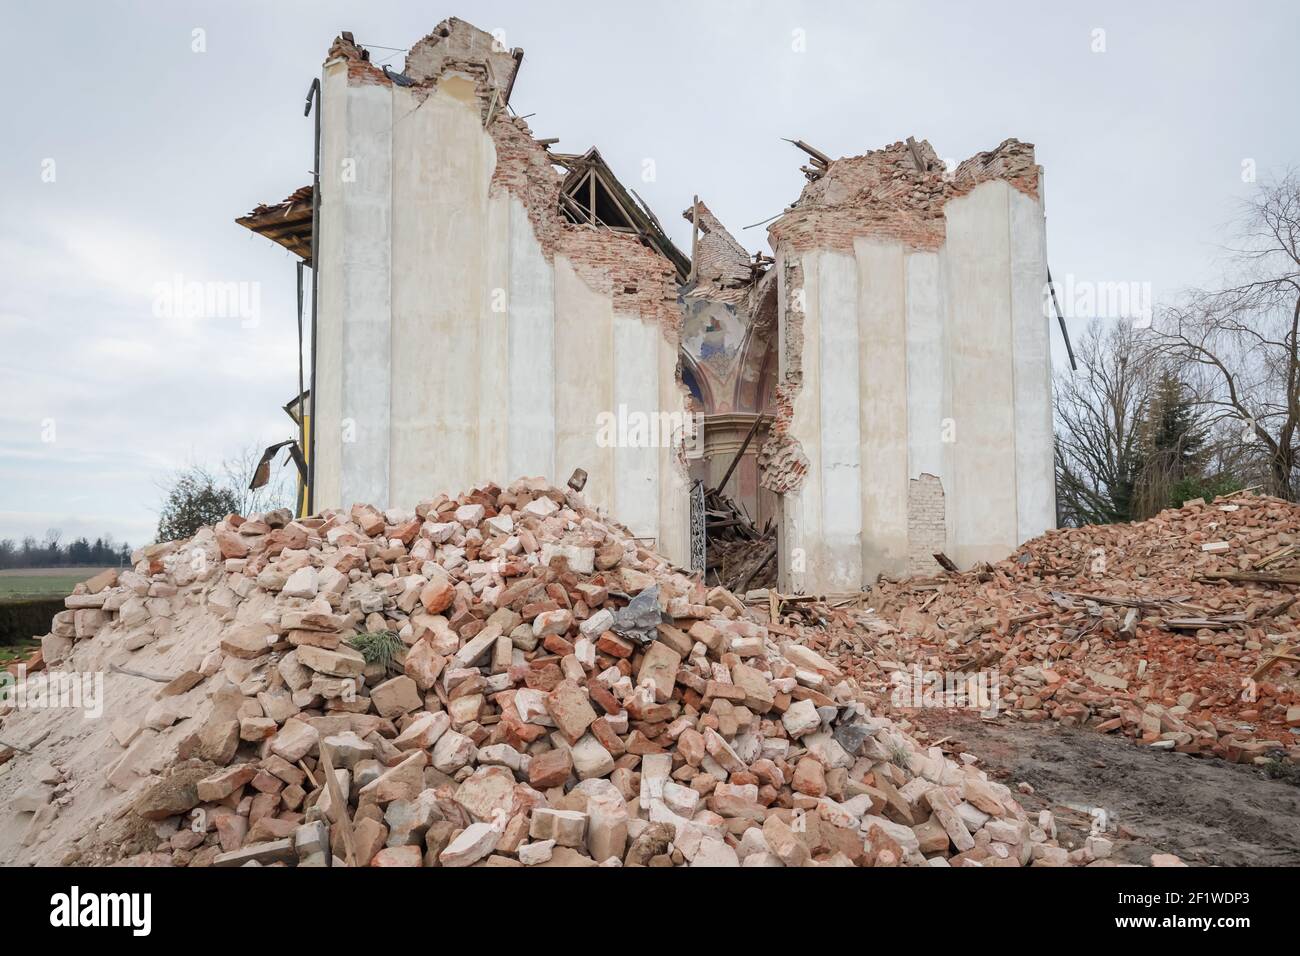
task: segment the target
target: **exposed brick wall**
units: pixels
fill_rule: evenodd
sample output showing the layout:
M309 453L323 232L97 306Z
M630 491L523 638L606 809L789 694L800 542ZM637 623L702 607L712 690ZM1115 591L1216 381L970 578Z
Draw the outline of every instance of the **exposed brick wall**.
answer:
M1037 197L1038 175L1033 146L1010 138L996 148L963 161L950 176L928 141L914 144L924 169L918 167L912 148L901 142L862 155L833 160L823 176L806 186L794 207L768 227L772 247L804 251L814 249L851 252L855 237L872 237L897 240L912 248L932 250L942 245L945 237L944 207L948 201L969 192L981 182L998 179L1029 195Z
M676 270L672 263L635 236L572 222L558 210L562 176L545 147L537 142L524 119L499 113L487 128L494 141L496 161L490 189L507 191L522 202L544 255L551 262L558 253L568 259L579 276L593 290L611 297L616 311L636 314L656 323L664 340L677 358L673 376L684 408L692 408L691 396L682 376L681 341L683 314L679 304ZM684 449L677 448L674 463L684 478L688 467Z
M544 147L536 142L524 119L501 115L487 128L495 143L497 161L492 180L492 189L504 189L522 201L541 247L550 261L559 252L571 261L575 270L593 290L612 296L616 309L635 313L658 322L665 337L674 348L679 346L682 315L678 306L675 268L668 260L634 236L571 222L559 210L560 186L563 178Z
M751 258L748 252L723 226L702 201L697 203L698 211L698 244L694 260L696 283L724 288L748 287L752 277ZM692 209L688 208L682 215L688 222L694 219Z
M512 52L499 47L492 35L460 19L453 17L445 20L426 36L412 45L405 58L404 73L417 83L433 81L448 69L461 68L468 63L486 68L489 84L505 92L517 68L517 64Z
M910 480L908 490L908 573L914 575L932 575L938 567L933 555L945 550L947 540L945 495L941 480L933 475L924 472L919 477Z
M334 41L327 55L326 62L339 58L347 59L348 76L349 84L354 85L370 84L391 85L391 82L381 69L370 62L369 51L357 46L352 40L340 35Z

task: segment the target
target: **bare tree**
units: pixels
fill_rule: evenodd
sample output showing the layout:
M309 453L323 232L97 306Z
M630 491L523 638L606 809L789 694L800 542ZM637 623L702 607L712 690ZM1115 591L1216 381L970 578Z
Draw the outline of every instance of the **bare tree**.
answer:
M1125 321L1107 324L1095 320L1088 328L1077 349L1078 371L1060 371L1054 381L1054 405L1057 422L1055 447L1058 513L1059 524L1106 523L1131 520L1134 516L1135 496L1144 466L1143 441L1143 415L1150 404L1157 380L1141 334Z
M237 497L239 513L245 516L283 508L294 510L295 484L297 473L293 465L283 466L277 463L272 463L269 482L256 490L249 489L262 456L262 449L257 446L247 446L236 455L222 463L225 476L224 485ZM287 453L281 451L281 457Z
M1231 442L1236 435L1238 459L1261 461L1264 489L1289 500L1296 500L1297 433L1300 426L1300 180L1295 171L1263 185L1244 205L1237 242L1229 251L1229 276L1223 289L1193 291L1181 305L1164 310L1152 335L1154 347L1179 365L1209 426Z
M157 540L164 541L189 537L201 526L215 523L231 512L246 516L263 513L280 508L294 509L294 468L271 467L271 481L257 490L249 489L262 453L256 446L248 446L231 459L224 460L219 473L196 464L176 474L169 480L158 485L163 496Z

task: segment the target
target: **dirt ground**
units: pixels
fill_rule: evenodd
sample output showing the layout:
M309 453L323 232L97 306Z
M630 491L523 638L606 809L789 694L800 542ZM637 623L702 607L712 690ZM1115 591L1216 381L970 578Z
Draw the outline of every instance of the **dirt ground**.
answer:
M1058 726L982 720L973 713L928 714L921 723L936 739L949 736L942 749L963 748L980 757L979 767L1013 788L1022 781L1030 784L1036 793L1020 797L1027 811L1053 810L1063 843L1081 844L1103 809L1110 838L1117 838L1116 854L1131 862L1148 863L1153 852L1175 853L1190 865L1246 866L1300 866L1300 786L1267 778L1260 770L1219 760L1152 750L1090 731Z

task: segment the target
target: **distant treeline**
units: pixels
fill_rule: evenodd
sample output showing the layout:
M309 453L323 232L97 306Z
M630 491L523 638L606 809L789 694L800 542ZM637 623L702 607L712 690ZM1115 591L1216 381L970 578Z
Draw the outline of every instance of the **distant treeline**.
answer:
M115 542L111 535L98 538L92 542L83 536L63 545L58 532L49 532L42 542L30 536L17 543L10 539L0 539L0 569L57 567L66 566L116 566L129 565L132 550L129 544Z

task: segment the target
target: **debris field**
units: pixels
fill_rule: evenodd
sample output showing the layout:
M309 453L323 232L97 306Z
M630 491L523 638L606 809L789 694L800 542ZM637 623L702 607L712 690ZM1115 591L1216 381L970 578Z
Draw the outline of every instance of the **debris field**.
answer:
M941 577L877 583L869 594L870 610L824 609L837 626L793 626L789 632L877 692L877 701L892 697L903 675L996 673L999 713L1029 721L1053 721L1133 738L1140 745L1249 763L1277 761L1300 763L1300 643L1295 588L1300 585L1300 507L1275 498L1240 493L1208 504L1199 499L1139 523L1056 529L1027 543L1003 562Z
M104 717L94 722L67 710L16 709L0 722L0 796L8 810L0 829L0 862L173 865L542 866L1111 865L1114 842L1099 834L1074 847L1059 844L1050 811L1029 818L1012 787L988 778L968 754L957 760L911 736L848 668L721 588L708 589L586 506L578 494L533 478L382 512L364 505L294 521L288 512L228 518L188 539L143 549L133 569L79 587L43 642L43 662L53 670L104 673Z

